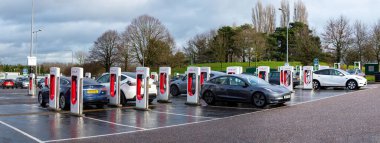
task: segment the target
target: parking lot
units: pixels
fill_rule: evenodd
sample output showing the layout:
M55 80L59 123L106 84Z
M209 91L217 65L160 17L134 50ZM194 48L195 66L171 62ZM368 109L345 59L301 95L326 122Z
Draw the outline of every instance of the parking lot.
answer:
M250 114L256 112L274 112L277 110L288 110L282 107L290 107L301 104L322 100L328 100L328 98L347 95L347 93L366 92L377 87L377 85L369 85L358 91L352 91L343 89L311 90L295 89L291 101L282 106L269 106L264 109L259 109L247 104L218 103L214 106L209 106L203 101L201 106L193 106L185 105L186 95L171 98L172 103L163 104L154 102L150 107L151 111L144 111L134 110L134 104L132 103L125 107L121 108L113 108L107 107L103 109L99 109L92 107L84 107L84 117L77 117L72 115L67 111L53 112L39 106L36 97L26 96L27 89L0 89L0 142L54 142L59 141L76 142L80 141L95 142L106 142L102 139L115 137L116 141L123 141L121 136L137 133L148 136L153 131L159 131L162 129L180 127L178 130L186 130L187 126L200 123L210 123L231 118ZM157 136L157 140L143 140L147 142L170 142ZM135 142L140 139L134 139ZM237 129L229 129L233 131ZM166 135L166 132L161 133Z

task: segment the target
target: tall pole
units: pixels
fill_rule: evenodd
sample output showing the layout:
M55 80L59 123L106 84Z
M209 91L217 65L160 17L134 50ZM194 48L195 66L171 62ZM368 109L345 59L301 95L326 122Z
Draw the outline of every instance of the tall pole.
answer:
M288 66L289 64L288 58L288 54L289 40L288 42L289 36L289 29L290 17L287 13L286 16L287 17L285 17L287 21L286 20L287 24L287 28L286 41L286 61L285 65ZM280 9L285 16L286 11L285 10L285 9L279 8L279 11Z
M31 29L30 33L31 35L30 34L31 38L30 53L30 57L34 56L33 55L33 31L34 17L34 0L32 0L32 8L31 13L32 11L31 18ZM33 73L32 71L33 67L31 65L30 68L29 72L32 73Z

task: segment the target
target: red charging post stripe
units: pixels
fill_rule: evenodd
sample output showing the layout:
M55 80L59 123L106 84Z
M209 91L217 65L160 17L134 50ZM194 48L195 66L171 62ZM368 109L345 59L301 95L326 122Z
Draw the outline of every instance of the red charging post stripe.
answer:
M136 78L137 82L137 86L136 84L137 89L136 93L136 97L138 100L142 100L143 98L141 94L141 90L142 86L141 88L142 84L142 75L137 75L137 80Z
M205 77L206 72L202 72L200 78L200 84L203 85Z
M32 90L33 82L32 78L30 76L29 81L29 90Z
M71 92L71 102L72 104L76 104L77 98L77 77L76 76L72 76Z
M115 74L111 74L110 79L110 93L111 97L114 97L115 95L115 85L116 75Z
M187 90L189 95L192 96L193 96L192 87L192 74L188 74L188 81L187 86L188 84Z
M165 92L166 87L164 87L166 84L166 75L167 77L166 73L160 73L160 93L162 94L166 93Z
M50 78L50 88L49 86L50 90L50 99L53 100L55 95L55 91L56 93L55 88L56 90L55 85L56 87L55 82L55 75L51 75Z

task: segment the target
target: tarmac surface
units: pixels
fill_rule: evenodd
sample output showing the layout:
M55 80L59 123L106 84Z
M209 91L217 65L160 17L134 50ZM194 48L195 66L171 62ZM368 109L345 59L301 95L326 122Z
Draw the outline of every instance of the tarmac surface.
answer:
M167 104L155 103L150 106L150 111L133 110L134 104L130 103L128 107L99 109L92 107L86 107L84 111L85 117L79 117L73 116L66 111L53 112L39 106L35 97L25 96L27 91L19 89L6 89L0 90L0 142L380 142L380 118L379 101L380 85L371 85L358 91L351 91L343 89L311 90L296 89L291 101L282 106L269 106L264 109L259 109L246 104L219 103L213 107L202 102L202 106L191 106L185 105L186 95L171 98L172 102Z

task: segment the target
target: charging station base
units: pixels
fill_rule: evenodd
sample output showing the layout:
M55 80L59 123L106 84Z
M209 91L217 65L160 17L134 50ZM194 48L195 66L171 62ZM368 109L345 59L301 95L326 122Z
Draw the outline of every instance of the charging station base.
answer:
M172 101L168 100L157 100L158 103L172 103Z
M195 106L201 106L201 103L195 103L185 102L186 105Z
M143 111L150 111L150 109L148 108L140 108L136 107L133 109Z
M47 109L51 111L53 111L58 112L63 110L59 108L59 109L48 107Z
M70 112L69 114L77 117L84 117L86 115L82 114L79 114Z
M117 108L119 108L124 107L120 104L115 105L113 104L109 104L108 107Z

